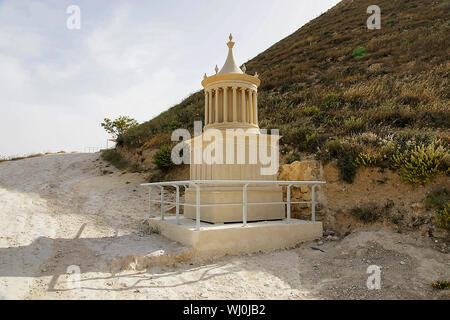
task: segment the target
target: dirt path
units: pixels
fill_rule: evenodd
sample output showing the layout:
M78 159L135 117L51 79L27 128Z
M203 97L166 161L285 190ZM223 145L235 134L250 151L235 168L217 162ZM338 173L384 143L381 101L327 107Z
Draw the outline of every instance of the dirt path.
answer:
M433 249L431 239L413 235L400 234L385 230L364 230L353 233L342 240L305 243L293 249L235 257L226 256L209 261L187 260L182 263L154 266L144 270L119 271L111 267L117 258L130 255L139 256L159 255L162 251L173 256L188 249L157 234L147 235L142 233L140 226L147 213L146 190L138 186L146 177L137 173L123 174L100 160L98 154L65 154L0 163L0 298L21 299L77 299L81 298L104 299L275 299L391 298L395 299L412 298L449 299L448 291L440 292L430 289L430 283L437 279L450 279L450 260L448 255ZM381 266L381 290L368 290L366 285L368 265ZM78 276L67 272L80 269L80 282L74 282ZM114 173L103 175L104 169Z

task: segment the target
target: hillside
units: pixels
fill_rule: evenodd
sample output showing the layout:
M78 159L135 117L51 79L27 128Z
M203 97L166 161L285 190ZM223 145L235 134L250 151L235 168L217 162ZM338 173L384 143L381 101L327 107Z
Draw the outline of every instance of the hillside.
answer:
M345 0L246 63L248 74L259 73L261 80L258 99L260 128L279 128L282 135L281 146L282 162L286 163L313 156L325 162L338 158L343 180L351 181L355 170L353 165L361 154L373 164L382 167L391 166L388 160L397 152L404 152L420 145L428 145L436 138L441 139L437 144L448 150L450 115L450 95L448 79L450 70L449 49L449 30L450 2L425 0L397 1L380 0L377 4L381 7L382 25L380 30L368 30L366 26L368 2L360 0ZM181 127L192 129L193 120L203 120L204 94L199 91L162 114L119 137L118 145L134 152L157 148L165 144L170 144L170 134L173 129Z

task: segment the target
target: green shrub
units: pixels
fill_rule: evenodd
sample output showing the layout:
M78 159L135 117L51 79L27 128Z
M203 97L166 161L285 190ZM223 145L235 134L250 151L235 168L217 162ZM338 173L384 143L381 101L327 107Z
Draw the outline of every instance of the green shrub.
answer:
M122 156L117 150L113 149L110 149L102 151L101 156L104 160L109 162L117 168L119 169L123 169L127 168L130 164L130 162L126 159L122 157Z
M164 145L154 154L152 163L156 165L156 167L162 170L167 170L173 167L175 165L174 164L171 159L171 150L170 146L166 145Z
M352 54L352 57L357 60L361 59L366 54L366 50L365 47L361 46L357 46L359 47L355 48Z
M412 150L406 150L403 152L398 152L392 156L392 165L400 171L400 176L405 183L412 184L421 183L419 184L424 184L432 180L437 174L446 173L449 171L447 164L449 154L445 147L438 142L433 142L429 145L421 144L413 148Z
M350 118L345 120L343 126L343 128L344 132L348 134L357 133L364 131L365 127L363 120L364 119L358 118L353 117L355 116L351 116Z
M428 210L433 209L440 210L444 209L446 205L450 202L450 195L449 191L445 188L441 189L435 190L428 194L424 201L425 205Z
M316 106L308 106L310 107L305 107L303 110L303 114L306 116L312 116L316 114L320 111L318 107Z
M431 284L432 288L439 290L448 290L450 287L450 282L446 280L436 280L435 282Z
M342 103L340 96L336 94L328 94L322 98L321 103L323 107L336 109L340 107Z
M437 212L435 216L436 222L438 226L439 227L450 231L450 212L449 214L450 205L447 204L443 209Z
M318 133L316 129L312 127L308 127L292 128L294 129L288 128L284 129L283 135L284 135L283 141L289 144L301 152L306 152L315 153L320 146L326 141L326 137Z
M382 157L380 153L375 153L361 152L355 161L354 165L357 167L372 167L376 166L380 164L382 160Z
M377 221L380 217L380 209L375 206L366 206L362 207L354 207L351 211L351 212L356 218L360 220L364 223L372 223Z
M340 179L348 183L352 183L356 175L357 169L355 162L358 156L361 152L360 146L346 142L343 142L339 140L334 140L327 142L324 149L319 151L317 155L318 159L326 163L333 159L337 159L337 166L339 171L339 175Z

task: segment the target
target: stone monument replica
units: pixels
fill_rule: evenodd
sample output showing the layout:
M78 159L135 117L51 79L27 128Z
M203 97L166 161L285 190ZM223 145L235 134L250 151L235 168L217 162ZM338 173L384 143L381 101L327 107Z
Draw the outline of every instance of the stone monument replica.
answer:
M261 132L258 123L258 116L257 91L260 81L257 74L253 76L246 74L245 64L241 70L236 64L233 52L234 43L230 34L228 45L228 56L221 70L216 67L216 74L208 77L205 74L202 84L205 96L205 123L203 134L189 140L191 153L190 164L190 180L237 180L276 181L278 168L278 135L270 135ZM201 185L201 204L210 204L243 203L242 185L218 184ZM212 206L201 208L201 221L214 223L242 222L242 206ZM248 203L280 202L284 200L281 186L272 184L248 185L247 194ZM284 205L280 204L257 204L248 207L248 221L278 220L285 218ZM185 198L187 203L195 203L196 199L195 188L190 187L186 191ZM185 207L184 217L195 219L196 213L194 207ZM204 153L209 150L215 150L212 154L216 157L211 161L205 161ZM272 170L269 170L267 161L270 157Z

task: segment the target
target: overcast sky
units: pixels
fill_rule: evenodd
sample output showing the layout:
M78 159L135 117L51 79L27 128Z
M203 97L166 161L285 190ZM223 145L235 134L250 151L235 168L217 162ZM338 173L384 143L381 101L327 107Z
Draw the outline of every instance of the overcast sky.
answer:
M214 74L214 65L223 66L227 53L226 43L230 32L234 35L236 60L240 64L255 56L339 2L335 0L262 0L184 1L180 0L126 1L100 0L72 1L52 0L44 1L0 0L0 157L44 152L71 151L86 151L88 147L105 147L108 136L99 125L104 118L128 115L144 123L201 88L203 73ZM68 30L66 23L70 15L65 12L70 5L78 5L81 11L81 29Z

